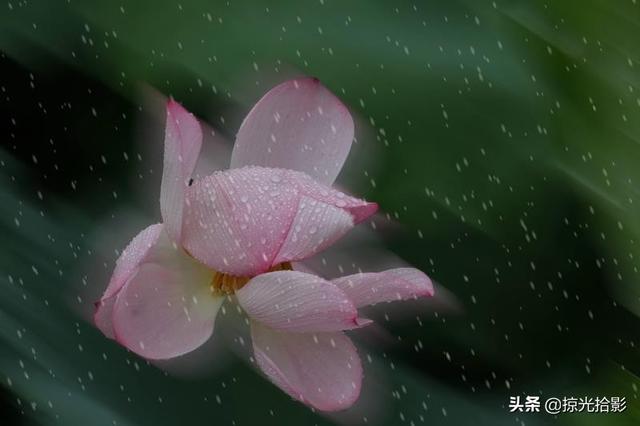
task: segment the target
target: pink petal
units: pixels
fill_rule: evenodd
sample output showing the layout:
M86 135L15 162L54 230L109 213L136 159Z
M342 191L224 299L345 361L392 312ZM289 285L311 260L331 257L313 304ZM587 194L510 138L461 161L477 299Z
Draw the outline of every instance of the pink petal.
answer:
M169 234L175 242L180 242L182 231L183 211L185 199L185 190L196 164L202 142L202 131L196 118L176 102L171 99L167 105L163 175L162 176L160 205L163 221Z
M108 337L113 338L113 329L111 321L113 303L117 294L125 283L135 272L140 263L145 260L149 252L156 244L163 228L162 224L154 224L141 231L128 245L121 254L118 260L107 288L102 296L100 301L96 303L96 311L94 315L94 320L98 328Z
M112 296L100 299L95 305L96 309L93 317L94 323L99 330L107 337L111 339L115 338L113 327L112 314L113 316L113 308L117 295Z
M413 268L398 268L376 273L360 273L335 279L330 282L344 291L354 304L358 307L375 304L381 302L388 302L426 296L433 296L434 292L431 280L422 272Z
M162 254L163 263L149 262L142 264L118 295L113 308L113 325L117 341L132 351L148 359L165 359L175 357L191 351L203 344L212 334L216 315L224 299L211 293L210 286L212 272L185 254L182 249L174 249L173 254L167 253Z
M341 290L327 281L317 276L295 271L279 271L259 275L235 293L242 307L251 318L277 330L292 332L321 332L345 330L359 326L357 319L357 311L353 304Z
M231 160L231 167L236 168L248 165L290 169L305 172L320 182L331 185L339 173L350 149L354 134L354 124L347 108L315 78L302 78L283 83L270 90L252 109L243 122L238 132Z
M272 265L272 260L285 237L296 210L298 201L298 196L296 188L287 183L284 171L267 169L243 168L216 173L198 181L188 188L183 243L189 253L213 269L238 276L250 276L268 270Z
M347 232L355 225L351 214L337 207L317 201L306 196L301 196L297 211L285 240L272 263L276 264L288 261L303 259L329 246Z
M355 223L358 224L377 212L378 207L377 203L373 203L350 196L340 191L336 190L317 182L309 176L303 173L290 172L291 177L301 194L344 210L350 213L353 217Z
M274 384L292 397L321 411L335 411L349 408L359 397L362 379L362 366L355 347L348 337L341 332L327 333L289 333L276 331L254 321L250 324L256 362L260 368Z
M315 182L305 174L289 170L258 167L245 167L215 173L195 183L187 191L183 244L190 254L213 269L238 276L253 276L266 271L277 263L306 258L323 249L347 232L353 225L375 211L376 205L351 197Z

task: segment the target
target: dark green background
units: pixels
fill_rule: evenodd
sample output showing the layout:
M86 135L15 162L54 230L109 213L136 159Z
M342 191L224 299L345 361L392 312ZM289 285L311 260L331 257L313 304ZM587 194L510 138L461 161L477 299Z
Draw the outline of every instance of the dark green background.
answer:
M9 0L0 5L0 228L0 425L45 424L70 425L321 425L337 422L376 425L602 425L634 425L639 421L640 321L638 258L640 253L640 4L634 0L476 1L215 1ZM391 333L387 342L357 337L366 372L363 401L375 401L338 416L324 417L291 400L224 348L205 362L219 366L186 376L166 374L103 337L87 320L91 304L105 286L117 253L142 226L159 220L158 198L163 121L147 100L153 90L176 98L230 141L251 104L276 83L300 74L315 75L348 104L357 120L357 143L339 182L378 204L401 225L379 234L387 249L423 270L450 292L447 303L400 315L390 307L381 307L376 317ZM627 397L625 414L510 414L506 406L511 395Z

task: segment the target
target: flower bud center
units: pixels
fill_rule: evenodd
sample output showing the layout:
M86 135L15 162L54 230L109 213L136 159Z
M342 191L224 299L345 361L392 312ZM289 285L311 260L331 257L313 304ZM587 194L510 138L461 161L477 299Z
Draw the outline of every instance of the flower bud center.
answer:
M234 293L245 285L251 280L252 276L236 276L216 271L215 271L212 279L210 283L210 289L212 293L217 296L229 295ZM270 268L267 272L281 271L293 269L290 262L284 262Z

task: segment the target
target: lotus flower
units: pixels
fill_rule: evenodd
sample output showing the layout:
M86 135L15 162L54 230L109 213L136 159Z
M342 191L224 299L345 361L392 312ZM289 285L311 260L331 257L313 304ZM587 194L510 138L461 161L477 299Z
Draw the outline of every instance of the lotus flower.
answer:
M212 334L216 315L226 298L235 298L249 317L255 362L271 381L294 398L325 412L351 407L361 391L362 367L355 347L343 331L363 326L371 321L359 318L357 308L370 304L433 294L431 282L422 272L409 268L353 275L329 281L308 273L293 270L292 263L308 258L327 247L377 210L377 205L347 195L330 187L345 161L353 139L354 125L347 108L315 79L306 78L283 83L270 91L255 105L240 127L232 155L231 169L214 173L191 184L190 179L201 148L202 132L197 120L176 102L168 101L160 207L163 223L151 225L138 234L121 254L104 295L96 305L95 322L103 333L146 359L165 359L179 356L200 347Z

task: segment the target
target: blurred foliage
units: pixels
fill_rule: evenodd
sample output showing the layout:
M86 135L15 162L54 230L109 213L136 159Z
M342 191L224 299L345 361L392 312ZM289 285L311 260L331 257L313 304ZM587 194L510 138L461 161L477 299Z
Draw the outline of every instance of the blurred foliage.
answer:
M632 425L640 419L638 402L640 285L638 277L640 206L640 5L634 0L384 2L319 0L295 2L140 1L10 0L0 7L1 210L2 249L0 257L0 424L124 425L129 424L330 424L337 422L377 424L503 424ZM118 252L139 227L157 220L158 171L146 160L147 147L140 146L140 121L161 129L163 124L145 106L140 87L148 85L179 100L230 140L252 103L274 84L299 73L317 76L349 105L358 119L358 144L341 178L353 191L377 202L403 229L384 238L394 253L427 272L458 298L462 312L425 311L416 318L390 318L384 324L398 341L384 349L363 339L360 343L367 373L365 389L382 409L369 416L365 406L339 416L323 417L294 402L236 358L222 368L189 380L167 374L105 339L88 321L92 299L100 295ZM625 396L629 407L624 414L555 416L508 413L509 395ZM361 166L359 157L373 152L375 163ZM140 197L138 182L152 195ZM97 235L114 234L101 245ZM155 150L160 140L143 141Z

